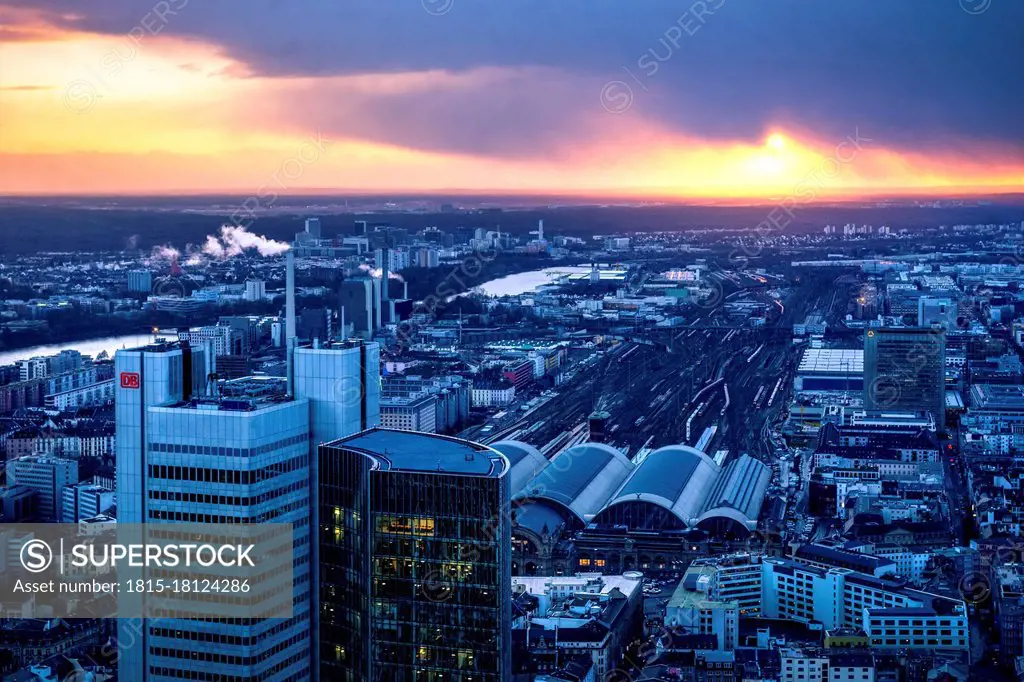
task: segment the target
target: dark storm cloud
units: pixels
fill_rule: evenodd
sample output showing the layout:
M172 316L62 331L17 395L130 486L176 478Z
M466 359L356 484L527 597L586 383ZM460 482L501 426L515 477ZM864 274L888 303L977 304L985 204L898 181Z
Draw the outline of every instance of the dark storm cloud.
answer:
M997 142L1012 150L1024 149L1024 81L1019 75L1024 59L1024 3L1019 0L896 0L885 2L842 0L707 0L701 3L628 0L449 0L445 2L410 0L176 0L153 3L149 0L7 0L6 4L50 11L53 24L122 35L147 20L165 33L215 42L258 75L314 76L505 67L552 75L552 82L516 82L513 92L494 82L443 103L444 91L394 100L363 101L366 110L378 113L378 124L360 123L370 137L390 136L386 130L425 112L416 125L390 135L398 143L421 141L424 146L503 154L570 132L573 114L598 109L601 84L620 79L633 87L635 112L697 137L760 138L770 124L781 124L840 139L856 128L890 146L929 151L984 141ZM449 9L438 17L423 7ZM153 10L166 17L154 25Z

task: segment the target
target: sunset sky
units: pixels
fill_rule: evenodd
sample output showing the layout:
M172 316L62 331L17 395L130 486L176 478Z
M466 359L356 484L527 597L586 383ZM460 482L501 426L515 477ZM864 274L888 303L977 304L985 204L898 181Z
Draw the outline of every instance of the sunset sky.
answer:
M1024 40L1024 3L1017 0L901 0L887 3L844 0L708 0L696 3L623 0L160 0L0 0L0 194L122 193L476 190L706 198L774 197L812 188L817 196L856 196L904 192L947 194L1024 191Z

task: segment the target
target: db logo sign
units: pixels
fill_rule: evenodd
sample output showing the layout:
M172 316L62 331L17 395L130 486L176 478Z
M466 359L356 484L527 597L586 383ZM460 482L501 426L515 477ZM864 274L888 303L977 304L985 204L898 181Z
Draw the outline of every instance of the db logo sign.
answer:
M140 374L135 372L122 372L120 375L120 387L128 389L140 389Z

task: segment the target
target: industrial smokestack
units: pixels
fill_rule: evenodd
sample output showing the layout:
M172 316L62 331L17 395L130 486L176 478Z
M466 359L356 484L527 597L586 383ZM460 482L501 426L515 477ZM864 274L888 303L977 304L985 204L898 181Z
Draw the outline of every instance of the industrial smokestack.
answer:
M286 255L286 339L290 339L296 336L295 286L294 257L292 252L288 251Z
M285 340L287 376L287 386L289 395L294 396L294 352L296 337L295 285L294 258L293 252L289 250L286 255L286 317Z
M389 297L388 291L389 277L389 250L385 248L386 249L382 249L381 276L381 294L382 308L384 308L383 302L388 301Z

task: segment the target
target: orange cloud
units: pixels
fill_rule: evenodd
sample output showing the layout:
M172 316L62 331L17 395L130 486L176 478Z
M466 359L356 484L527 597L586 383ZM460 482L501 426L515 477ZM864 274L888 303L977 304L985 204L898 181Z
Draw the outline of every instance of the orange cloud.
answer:
M399 142L370 120L396 97L450 98L505 91L544 81L552 94L569 82L571 74L542 70L483 68L457 73L435 71L337 77L274 78L253 76L245 65L226 57L216 45L157 35L133 41L126 36L104 36L55 30L36 14L22 11L12 23L19 40L0 42L0 63L20 65L0 72L0 192L26 194L73 193L254 192L269 185L275 192L472 190L571 193L672 198L769 198L813 188L816 197L898 193L973 193L1024 189L1024 163L997 149L939 149L923 152L894 149L881 140L829 140L779 126L755 142L710 140L666 128L637 112L609 113L600 106L596 89L592 108L572 113L571 132L518 156L417 145L435 123L446 123L457 133L472 131L413 111L402 112L417 129ZM491 135L490 121L469 120L479 137ZM308 145L319 137L327 142L315 156ZM871 130L849 131L850 137L872 138ZM537 102L513 102L525 112Z
M0 44L9 44L15 42L51 42L60 40L68 37L72 34L65 30L59 28L47 21L44 14L38 11L6 6L0 6Z

